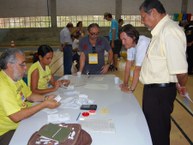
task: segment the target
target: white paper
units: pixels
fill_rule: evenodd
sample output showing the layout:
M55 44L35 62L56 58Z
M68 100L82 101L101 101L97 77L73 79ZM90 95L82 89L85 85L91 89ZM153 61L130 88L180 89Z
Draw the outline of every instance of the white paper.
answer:
M108 85L106 84L94 84L88 83L83 87L87 89L98 90L108 90Z
M82 121L79 121L83 129L93 132L97 132L110 133L115 133L115 127L113 121L110 119L86 119Z
M98 81L103 81L104 77L100 76L98 76L93 78L95 79L93 80Z
M56 109L52 109L46 108L42 111L44 111L48 114L53 114L58 112L58 110Z
M49 114L48 117L48 123L62 123L66 121L70 120L70 115L67 113L63 114L59 113L60 114Z
M60 102L62 98L61 99L60 95L57 95L54 99L58 102Z
M193 102L188 93L187 92L184 96L191 102L193 103Z
M75 97L76 96L72 97L69 97L61 101L61 103L60 107L63 108L64 108L79 109L81 105L86 104L93 104L94 102L94 101L87 98Z

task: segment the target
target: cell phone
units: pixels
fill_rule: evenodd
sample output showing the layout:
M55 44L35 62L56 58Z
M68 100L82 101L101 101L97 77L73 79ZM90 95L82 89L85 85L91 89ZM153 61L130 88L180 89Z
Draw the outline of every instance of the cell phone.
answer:
M97 105L95 104L92 104L88 105L81 105L80 109L83 110L96 110L97 109Z

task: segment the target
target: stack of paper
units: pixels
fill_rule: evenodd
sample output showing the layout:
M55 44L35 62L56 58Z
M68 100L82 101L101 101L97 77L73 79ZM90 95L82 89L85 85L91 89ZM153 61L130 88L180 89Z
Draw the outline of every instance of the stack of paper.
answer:
M80 125L81 124L83 129L93 132L98 132L111 133L115 133L115 128L114 124L111 119L86 119L82 121L80 121Z

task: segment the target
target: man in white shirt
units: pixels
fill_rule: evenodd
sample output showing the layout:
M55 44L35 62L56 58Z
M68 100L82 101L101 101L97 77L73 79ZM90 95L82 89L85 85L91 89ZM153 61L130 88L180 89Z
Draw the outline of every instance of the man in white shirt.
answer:
M72 23L68 23L60 32L60 39L61 47L61 51L63 51L63 60L64 70L64 74L71 74L72 60L72 42L71 33L73 29L73 25Z
M125 67L124 82L120 86L122 90L123 91L127 92L129 91L133 92L135 89L137 85L139 79L139 75L141 68L143 60L145 56L146 51L150 41L150 38L147 37L142 35L139 35L139 32L130 24L128 24L122 27L120 34L120 37L122 41L122 43L127 50L127 61ZM132 71L131 69L133 66L134 68L133 78L130 87L128 87L128 83L132 74L133 69Z

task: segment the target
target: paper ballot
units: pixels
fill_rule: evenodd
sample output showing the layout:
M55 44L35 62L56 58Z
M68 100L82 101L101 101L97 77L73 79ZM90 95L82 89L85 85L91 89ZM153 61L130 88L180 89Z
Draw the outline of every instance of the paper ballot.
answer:
M61 102L60 101L62 98L61 99L60 95L58 95L54 98L57 102Z
M193 102L188 93L187 92L184 96L191 102L193 103Z

